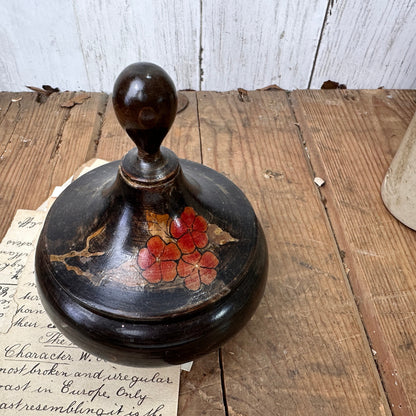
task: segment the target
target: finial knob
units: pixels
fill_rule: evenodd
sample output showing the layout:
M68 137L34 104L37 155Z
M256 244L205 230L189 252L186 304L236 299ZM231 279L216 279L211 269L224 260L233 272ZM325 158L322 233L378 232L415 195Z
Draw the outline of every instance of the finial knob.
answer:
M161 68L155 64L144 62L140 62L129 65L121 72L115 83L113 93L113 104L116 115L120 123L137 146L139 158L151 158L158 154L161 143L168 132L175 118L177 107L177 98L175 86L168 74Z

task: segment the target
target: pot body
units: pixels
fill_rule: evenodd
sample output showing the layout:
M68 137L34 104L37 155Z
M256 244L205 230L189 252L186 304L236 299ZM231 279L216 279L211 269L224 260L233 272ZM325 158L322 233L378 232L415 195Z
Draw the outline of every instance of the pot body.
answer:
M118 162L113 162L84 175L65 190L50 210L38 243L35 266L38 289L45 309L57 327L75 344L106 360L133 366L153 366L188 362L215 349L238 331L252 316L263 294L266 280L268 259L265 236L251 206L241 191L224 176L208 168L182 159L177 174L157 187L138 189L125 182Z

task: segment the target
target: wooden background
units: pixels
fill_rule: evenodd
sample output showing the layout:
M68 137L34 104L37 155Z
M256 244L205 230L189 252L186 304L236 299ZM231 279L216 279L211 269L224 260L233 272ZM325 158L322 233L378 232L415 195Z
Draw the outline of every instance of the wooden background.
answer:
M171 75L179 89L212 90L224 91L237 88L254 89L275 83L285 89L319 88L325 80L330 79L346 84L348 88L416 88L416 33L414 23L416 19L416 2L412 0L281 0L241 0L233 2L217 0L0 0L1 21L0 36L0 91L24 91L26 85L40 86L47 83L62 90L111 91L114 79L127 64L140 60L151 61L164 67Z
M178 115L164 144L182 157L200 162L223 173L243 190L251 202L264 228L269 248L269 274L265 295L253 318L242 331L219 350L195 361L191 372L182 372L178 416L235 416L416 416L416 233L400 223L385 209L380 196L380 185L393 156L416 109L416 90L363 90L249 91L245 96L237 92L184 92L190 101L188 107ZM119 159L132 145L117 122L110 97L103 93L94 93L84 102L71 108L61 107L70 99L83 93L63 92L44 97L28 93L0 93L0 239L4 236L17 208L35 209L83 163L94 157L110 160ZM313 182L315 175L325 179L325 185L319 189Z

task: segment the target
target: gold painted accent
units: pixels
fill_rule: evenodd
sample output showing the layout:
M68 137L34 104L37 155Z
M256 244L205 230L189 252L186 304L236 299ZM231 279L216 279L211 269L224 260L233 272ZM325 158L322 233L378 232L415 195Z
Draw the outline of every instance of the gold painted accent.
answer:
M220 246L231 242L238 242L238 239L235 238L231 236L231 234L226 231L222 230L221 228L214 224L208 224L207 233L209 242Z
M165 243L176 242L171 236L170 231L170 225L172 221L169 214L157 214L150 211L146 211L146 220L148 228L148 231L151 236L159 236Z
M84 249L80 251L73 250L67 253L60 255L50 255L50 262L59 262L63 263L68 271L74 271L77 275L87 277L92 282L94 275L88 271L84 271L81 269L79 267L67 264L66 259L76 257L82 257L87 258L95 256L100 256L106 253L104 252L98 252L92 253L89 251L90 241L97 236L102 233L105 228L105 225L99 229L86 238L86 245Z

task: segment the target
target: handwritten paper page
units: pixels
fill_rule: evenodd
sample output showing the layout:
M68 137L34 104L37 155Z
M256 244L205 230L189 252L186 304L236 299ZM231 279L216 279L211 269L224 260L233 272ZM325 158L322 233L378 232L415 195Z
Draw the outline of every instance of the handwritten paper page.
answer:
M13 301L14 296L20 276L26 264L29 254L33 251L39 234L42 228L46 213L35 211L18 210L11 226L0 245L0 334L7 332L10 326L12 317L16 310L16 305Z
M2 304L3 315L0 319L1 328L6 328L6 333L0 335L0 414L5 416L28 415L52 415L63 414L68 415L173 416L177 414L180 366L174 366L159 368L138 368L116 365L99 359L81 350L66 339L53 325L46 314L40 302L35 285L34 268L34 250L28 255L30 240L33 249L33 234L29 230L36 230L36 237L39 232L37 221L42 216L34 211L19 211L2 245L3 254L2 261L3 273L1 274L2 288L11 288L8 283L18 284L13 300L11 299L12 289L8 289L0 299L6 299L8 303ZM17 264L12 266L13 258L26 259L26 266L22 269ZM6 323L10 309L15 313Z

